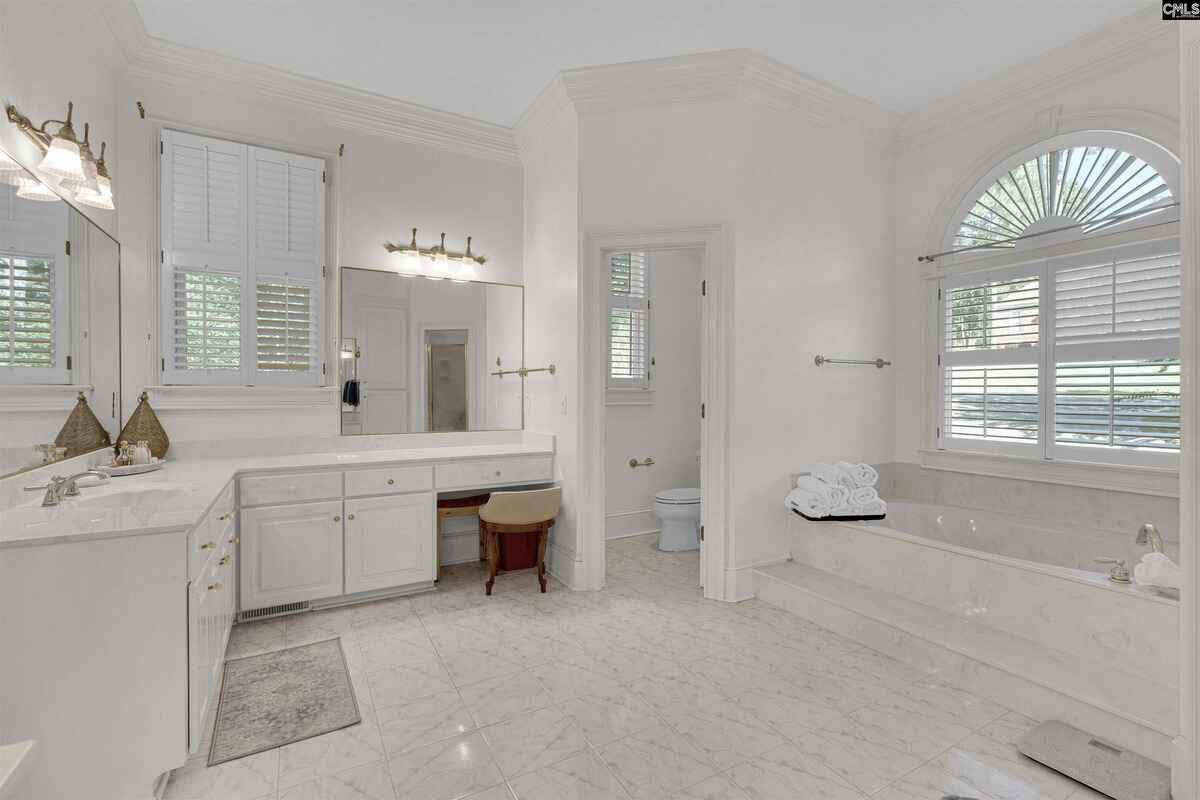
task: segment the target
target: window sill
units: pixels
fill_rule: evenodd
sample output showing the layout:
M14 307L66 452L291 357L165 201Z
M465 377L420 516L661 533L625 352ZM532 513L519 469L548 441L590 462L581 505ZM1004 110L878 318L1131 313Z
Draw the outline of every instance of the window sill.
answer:
M1170 468L1117 465L1077 461L1035 459L1026 457L941 449L923 449L918 452L921 466L929 469L1058 484L1113 491L1171 497L1179 497L1179 471Z
M649 406L654 404L654 390L647 388L610 388L606 389L605 406Z
M89 396L89 401L93 400L94 385L60 384L9 384L0 386L0 411L11 413L34 413L50 411L69 411L75 406L78 394L82 392Z
M145 387L156 411L209 413L217 411L265 411L327 408L334 411L340 400L337 387L263 386L194 386L173 385Z

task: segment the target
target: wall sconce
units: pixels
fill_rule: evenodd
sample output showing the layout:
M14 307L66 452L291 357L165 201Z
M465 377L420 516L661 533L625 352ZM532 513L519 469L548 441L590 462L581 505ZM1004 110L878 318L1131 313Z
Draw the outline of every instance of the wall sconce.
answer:
M73 103L68 103L68 111L65 120L47 120L37 127L12 105L6 107L7 118L21 130L45 155L37 168L39 172L58 180L60 189L70 195L78 202L98 208L110 210L114 209L111 180L104 163L105 146L102 142L100 159L95 158L90 145L90 126L86 124L84 138L80 142L73 126ZM44 197L21 196L31 199L49 199ZM43 186L40 195L47 191ZM53 131L49 126L58 126Z
M474 254L471 249L472 237L468 236L466 248L464 252L448 251L445 245L445 233L441 234L440 243L430 248L423 248L418 245L416 237L417 229L413 228L410 244L383 243L386 251L400 255L403 271L422 274L431 279L437 280L448 278L453 281L467 281L477 277L477 267L484 265L487 257ZM422 259L426 259L429 263L428 267L422 269Z

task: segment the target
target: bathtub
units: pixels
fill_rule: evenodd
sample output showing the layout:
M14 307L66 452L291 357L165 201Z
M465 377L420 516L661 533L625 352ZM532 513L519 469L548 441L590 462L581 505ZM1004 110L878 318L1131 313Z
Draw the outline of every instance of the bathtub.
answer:
M1148 550L1134 543L1136 531L1121 534L1066 525L1039 524L1007 514L892 500L885 520L868 522L809 522L795 516L791 565L782 565L772 580L784 580L789 568L803 600L790 599L820 622L942 675L949 680L1037 718L1059 717L1150 756L1165 759L1178 728L1178 599L1157 592L1108 580L1107 566L1094 564L1095 557L1125 558L1131 566ZM780 586L770 586L763 599L780 594Z

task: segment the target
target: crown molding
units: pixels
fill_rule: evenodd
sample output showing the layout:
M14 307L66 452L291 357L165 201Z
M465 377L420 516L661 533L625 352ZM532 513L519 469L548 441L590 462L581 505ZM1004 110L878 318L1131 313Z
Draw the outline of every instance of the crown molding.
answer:
M96 0L96 4L110 31L113 35L127 64L135 61L146 48L149 37L140 14L133 0Z
M519 152L523 158L531 155L552 139L554 134L564 129L573 116L571 100L565 84L557 74L538 95L517 121L514 131Z
M1156 5L1137 12L1042 55L965 87L904 115L900 121L895 142L896 151L901 152L925 146L945 135L961 130L966 125L978 125L1019 110L1028 110L1031 105L1044 105L1064 87L1097 80L1131 65L1178 49L1177 26L1163 25Z
M892 136L898 118L883 108L756 51L735 49L573 69L560 72L530 105L517 124L518 140L536 142L543 132L565 109L582 115L701 103L748 102L779 111L799 114L817 124L829 126L852 126L860 130Z

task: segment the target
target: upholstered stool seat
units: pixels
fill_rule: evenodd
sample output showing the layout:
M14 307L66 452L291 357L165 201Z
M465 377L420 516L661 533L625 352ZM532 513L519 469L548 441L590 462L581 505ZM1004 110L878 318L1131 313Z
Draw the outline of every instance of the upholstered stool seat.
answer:
M551 488L531 491L493 492L486 504L479 508L480 526L485 538L489 567L489 576L485 586L486 594L491 595L500 560L498 534L525 534L537 536L537 571L541 592L546 592L545 564L545 553L549 531L561 507L561 488Z

